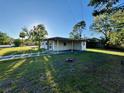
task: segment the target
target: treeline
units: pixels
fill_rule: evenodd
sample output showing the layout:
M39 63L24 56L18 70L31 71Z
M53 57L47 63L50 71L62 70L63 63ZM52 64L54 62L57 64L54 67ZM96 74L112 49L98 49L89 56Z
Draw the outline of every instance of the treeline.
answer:
M17 39L13 39L6 34L7 33L0 32L0 45L2 45L7 44L5 45L10 44L8 45L13 44L14 44L14 46L18 47L19 46L23 46L28 45L29 46L38 45L39 50L40 49L41 43L44 38L46 38L46 37L48 34L46 29L44 25L43 24L39 24L35 26L34 26L30 29L29 29L25 27L22 28L22 31L20 31L19 36L19 38Z

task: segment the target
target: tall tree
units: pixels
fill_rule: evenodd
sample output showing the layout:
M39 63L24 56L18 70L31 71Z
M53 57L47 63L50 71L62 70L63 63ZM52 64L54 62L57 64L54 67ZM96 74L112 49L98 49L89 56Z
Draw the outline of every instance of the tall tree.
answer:
M24 39L26 35L25 32L21 31L23 32L20 32L19 37L22 38L22 47L24 45L23 42L24 44Z
M123 42L124 44L124 32L123 27L124 29L124 12L120 11L119 11L115 13L108 18L105 12L104 14L94 17L94 21L90 28L92 30L103 34L104 36L106 46L107 45L112 46L110 45L115 46L121 46L122 44Z
M107 15L103 14L103 15L96 16L94 19L94 21L92 25L90 26L90 30L100 33L102 33L104 35L105 41L106 46L108 41L109 41L110 35L110 34L113 30L114 32L113 23L112 25L113 21L109 19L108 19Z
M89 6L95 7L94 8L94 10L93 15L95 20L94 21L91 27L90 28L95 31L98 32L104 33L103 34L105 38L105 42L108 46L108 44L114 42L112 41L116 41L118 40L114 40L113 36L117 36L115 37L117 38L120 32L120 30L122 34L124 32L122 31L121 30L124 26L124 22L123 22L119 20L120 21L116 21L120 18L118 17L119 15L121 20L123 20L122 17L123 15L117 11L121 11L119 10L123 11L124 9L124 5L118 6L117 3L121 0L90 0ZM118 34L118 35L115 35L115 33ZM119 30L119 33L118 32Z
M79 22L73 26L73 30L70 34L70 37L76 39L81 39L82 37L82 32L85 27L86 26L85 21L81 21Z
M111 16L111 20L115 21L113 22L113 24L114 22L113 27L115 31L111 33L109 43L114 46L121 47L123 47L124 49L124 12L120 10L116 12Z
M69 37L72 39L80 39L80 34L78 32L74 31L73 31L69 33Z
M31 30L30 35L31 33L31 37L34 41L38 42L38 49L40 50L41 43L44 38L48 35L47 31L44 25L43 24L39 24L39 25L33 27Z

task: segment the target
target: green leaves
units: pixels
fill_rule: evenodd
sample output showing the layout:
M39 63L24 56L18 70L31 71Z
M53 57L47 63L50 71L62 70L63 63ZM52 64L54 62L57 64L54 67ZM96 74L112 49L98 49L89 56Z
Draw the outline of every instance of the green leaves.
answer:
M108 43L113 46L122 47L122 46L124 43L124 30L122 30L118 32L114 32L110 34L110 41L109 39Z
M123 12L119 10L119 11L116 12L112 15L105 13L107 14L104 14L94 17L94 21L90 28L90 30L100 33L101 33L103 34L107 45L112 46L119 47L123 46L121 45L124 44L124 29L123 31L124 27L124 12Z
M23 32L20 32L20 36L19 34L20 38L25 38L26 35L25 32L21 31Z
M120 1L118 0L90 0L89 4L87 5L92 6L94 6L94 8L99 8L97 7L101 8L100 7L103 8L111 6L117 3L118 2ZM102 7L102 6L103 6L104 7Z
M104 14L104 13L111 13L112 11L115 10L115 8L117 8L118 9L117 5L116 7L114 5L117 4L119 2L119 0L90 0L89 4L88 5L94 7L95 10L94 9L93 16L96 16L101 14ZM113 7L114 6L114 7Z
M82 31L85 27L86 26L85 21L82 21L78 22L78 23L74 25L73 30L70 34L70 38L77 39L81 39Z
M39 25L33 27L30 32L30 35L33 41L38 42L38 45L40 51L40 44L41 42L48 34L44 25L43 24L39 24Z
M85 25L86 27L85 21L82 21L78 22L78 23L74 25L73 30L74 31L76 31L84 29Z
M44 25L40 24L38 25L33 27L33 29L31 29L31 35L34 40L38 41L44 39L46 36L47 35L49 34L47 32Z
M1 45L6 44L10 44L12 40L6 33L0 32L0 44L3 44Z

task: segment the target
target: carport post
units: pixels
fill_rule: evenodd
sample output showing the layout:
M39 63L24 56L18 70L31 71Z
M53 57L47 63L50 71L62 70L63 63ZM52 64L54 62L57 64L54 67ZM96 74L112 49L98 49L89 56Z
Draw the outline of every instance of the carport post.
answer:
M59 40L57 40L57 52L59 52Z
M74 48L73 45L74 47L73 41L72 39L72 51L71 49L72 53Z

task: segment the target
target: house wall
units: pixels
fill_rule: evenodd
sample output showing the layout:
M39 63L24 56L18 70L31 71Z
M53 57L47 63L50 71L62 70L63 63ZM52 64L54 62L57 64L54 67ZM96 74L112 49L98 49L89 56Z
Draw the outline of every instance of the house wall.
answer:
M81 48L82 50L86 50L86 41L82 41L84 42L81 42Z
M81 50L81 42L74 42L73 46L74 44L74 50Z
M42 42L41 44L41 48L44 48L50 50L56 51L69 50L73 50L71 49L78 50L85 50L86 48L86 42L77 41L72 43L73 42L63 41L59 41L55 40L54 42L54 40L50 40L49 42L49 46L48 46L46 41ZM72 47L72 45L73 45L73 46Z
M42 43L41 41L41 48L47 49L47 41L43 41Z
M68 50L72 49L72 45L71 42L63 41L54 41L54 50L57 51Z

